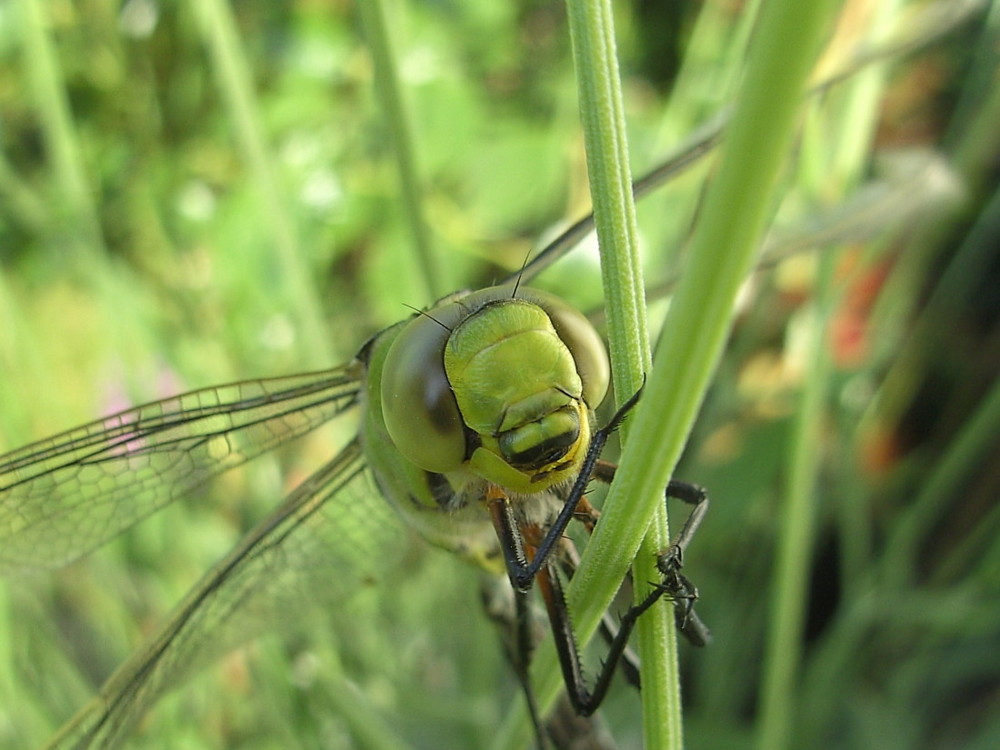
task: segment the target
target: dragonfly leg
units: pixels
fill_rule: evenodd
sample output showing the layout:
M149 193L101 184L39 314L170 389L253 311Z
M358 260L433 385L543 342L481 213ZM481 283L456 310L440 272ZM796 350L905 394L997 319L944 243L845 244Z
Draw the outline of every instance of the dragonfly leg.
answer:
M505 653L524 692L538 747L544 750L551 747L555 750L616 750L603 725L595 716L585 717L578 714L564 693L549 716L542 721L534 692L529 679L529 665L534 648L543 635L537 607L532 607L527 594L513 592L508 586L498 587L494 578L483 582L482 599L488 616L500 630Z
M687 520L675 539L657 558L657 567L664 577L660 585L666 588L666 595L674 602L677 627L694 646L706 646L711 638L710 632L693 609L698 597L698 589L680 572L683 562L683 555L707 511L709 502L706 490L701 486L671 479L666 490L666 498L673 497L693 506Z
M623 617L610 641L609 650L593 690L588 689L584 677L575 634L573 630L558 569L558 559L563 557L550 555L542 560L537 546L540 530L530 527L526 531L533 537L526 541L533 555L531 560L542 561L532 580L537 582L548 611L549 618L569 700L574 710L581 715L590 716L599 706L606 694L613 674L626 648L629 636L638 617L656 601L667 593L663 588L658 588L643 602L630 608ZM524 531L516 522L509 500L502 496L487 499L501 544L511 582L516 581L510 568L518 566L528 567ZM530 641L530 626L521 623L521 608L526 609L527 592L519 590L515 584L514 591L518 608L516 630L515 668L525 690L532 712L533 695L528 681L527 666L530 656L530 646L526 645L526 639ZM637 669L632 673L637 682Z
M535 640L532 634L530 606L525 592L514 590L515 614L515 641L514 652L511 659L518 680L522 686L535 734L539 750L548 750L549 744L545 728L530 681L529 667L534 647Z
M626 682L636 688L640 687L640 671L638 657L630 647L625 647L618 665ZM584 497L579 503L575 517L586 529L588 533L592 533L600 514ZM568 543L559 559L560 571L570 581L580 560L574 545ZM610 608L602 617L599 627L599 631L602 639L609 648L612 644L619 628L618 622ZM630 572L625 580L631 585Z
M572 627L561 581L554 563L550 559L538 574L538 584L547 608L569 701L577 712L588 717L598 708L605 698L615 671L626 651L628 640L639 617L665 594L664 590L656 589L642 602L629 608L623 616L610 642L608 651L592 688L588 688L583 673L576 637ZM634 677L638 681L637 670Z
M487 489L485 500L501 544L507 572L513 586L517 591L528 591L539 573L562 538L582 499L600 461L600 455L609 437L618 427L626 415L636 404L642 392L641 388L620 407L608 424L594 432L580 471L559 513L548 528L537 546L535 556L529 561L524 554L523 543L509 498L499 487L491 486Z
M707 491L699 485L672 479L665 490L665 501L674 498L692 506L691 512L674 540L658 555L657 566L663 578L654 591L674 602L677 627L692 645L701 647L707 645L711 638L710 631L693 609L698 597L698 589L681 571L684 553L708 510L709 502ZM598 461L594 468L594 478L610 484L617 469L616 465L605 461Z
M675 570L656 586L644 600L626 610L619 623L617 632L613 632L607 621L602 624L610 638L608 650L592 689L588 688L584 678L576 638L571 623L561 582L554 564L550 559L538 574L538 583L547 607L568 697L575 710L586 717L592 714L604 700L616 669L620 666L629 682L639 687L639 673L637 663L626 646L639 617L661 598L666 597L674 601L678 627L694 645L706 645L710 638L708 630L691 608L690 601L697 598L697 590L688 579Z
M615 670L621 662L629 682L638 684L638 671L633 656L625 657L628 640L639 617L661 598L666 597L674 602L677 626L694 645L706 645L710 633L693 610L698 590L680 571L683 555L708 506L707 492L693 484L671 481L665 491L666 498L675 497L693 506L692 511L677 537L659 556L657 564L663 578L641 602L630 607L621 618L617 633L606 619L604 624L609 642L608 652L592 689L587 687L558 569L558 556L552 555L556 548L565 549L563 537L570 520L576 517L590 530L595 525L599 514L590 507L583 494L592 477L610 483L616 470L615 465L601 460L600 454L610 435L638 400L641 390L624 404L605 427L596 430L578 476L560 512L543 534L537 528L523 528L516 517L511 501L499 487L489 486L485 500L498 536L509 579L520 600L537 580L546 604L569 700L578 713L589 716L596 710L605 697ZM527 530L532 557L528 558L524 534ZM520 657L527 661L531 652L524 647Z

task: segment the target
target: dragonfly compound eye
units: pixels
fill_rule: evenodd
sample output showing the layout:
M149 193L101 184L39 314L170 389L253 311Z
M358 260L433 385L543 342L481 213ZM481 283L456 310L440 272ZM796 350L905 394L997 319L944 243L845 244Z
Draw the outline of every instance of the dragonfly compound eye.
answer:
M444 369L443 353L449 332L436 309L430 313L434 318L423 315L416 317L405 326L388 351L382 373L381 392L383 415L386 428L395 446L408 460L427 471L445 473L458 469L466 458L466 443L465 430L459 409Z

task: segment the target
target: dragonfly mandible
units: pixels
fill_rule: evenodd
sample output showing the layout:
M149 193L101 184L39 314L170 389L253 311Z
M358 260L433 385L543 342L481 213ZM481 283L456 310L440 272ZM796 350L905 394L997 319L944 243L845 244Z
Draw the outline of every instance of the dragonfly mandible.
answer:
M509 579L516 593L518 642L514 660L541 744L545 742L543 722L532 696L526 670L531 649L525 595L538 579L549 614L571 703L580 714L593 713L603 698L637 617L661 597L674 601L679 627L695 645L704 645L709 634L691 607L698 593L680 570L683 552L708 506L703 490L673 481L665 493L693 505L687 524L658 562L664 579L647 599L629 610L618 625L606 626L610 653L592 688L585 683L560 582L575 565L563 531L575 517L591 529L599 517L583 496L590 480L611 481L615 467L599 458L605 441L638 398L639 393L603 427L594 415L609 386L607 355L598 334L584 316L555 297L519 283L591 228L589 217L576 224L509 282L477 292L453 294L426 310L373 336L349 364L325 371L205 388L124 411L0 456L0 573L59 567L91 551L218 474L303 435L352 409L363 410L363 428L338 454L308 478L201 579L150 638L108 679L98 694L53 740L52 747L115 747L159 696L232 644L213 637L235 619L272 620L322 585L326 599L362 586L397 545L394 514L428 541ZM640 193L662 183L707 147L703 143L636 183ZM635 682L635 667L626 655L626 674ZM378 493L390 502L377 505L368 499ZM337 545L329 544L330 526L336 526ZM254 626L232 628L246 638Z

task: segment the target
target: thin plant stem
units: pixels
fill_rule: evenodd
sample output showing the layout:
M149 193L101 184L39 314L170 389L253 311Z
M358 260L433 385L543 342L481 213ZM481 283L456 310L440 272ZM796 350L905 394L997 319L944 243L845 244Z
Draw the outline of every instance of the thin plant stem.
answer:
M66 238L66 261L78 271L89 273L106 253L93 190L87 179L87 169L79 137L72 118L63 78L53 42L48 31L47 12L48 4L35 0L20 0L21 35L26 73L30 76L31 86L48 155L51 162L62 209L57 231Z
M383 0L370 0L358 4L375 72L375 88L381 102L386 126L395 155L400 181L402 203L413 242L413 249L417 260L428 301L441 297L446 290L451 289L451 280L443 277L441 266L433 250L422 206L422 189L413 130L398 76L399 62L393 45Z
M568 14L577 78L595 224L601 251L601 263L608 322L611 363L617 405L621 405L640 388L651 361L645 310L644 285L640 260L623 103L617 58L612 6L608 0L588 2L568 1ZM642 666L643 734L646 748L681 748L683 744L678 663L672 611L666 605L649 610L637 626L637 641ZM669 537L665 508L660 502L646 538L638 550L633 577L637 602L647 597L651 582L659 578L655 565L657 551L667 545ZM603 594L605 608L616 590L614 585ZM582 640L589 637L593 627L589 625L580 633ZM623 445L628 440L628 423L621 429ZM577 606L571 586L570 607Z
M804 605L812 547L817 475L822 456L823 422L831 365L825 333L832 299L831 281L834 256L826 254L822 258L815 302L808 317L807 370L804 375L805 384L794 423L788 458L788 487L785 493L775 570L771 623L766 651L762 706L757 745L762 748L787 748L792 725L793 690L800 659L799 648L805 613Z
M231 6L220 0L197 0L189 4L200 22L199 27L210 55L220 91L229 109L239 142L250 169L251 178L259 194L262 206L261 224L270 233L281 274L281 285L294 306L293 310L303 343L300 347L305 366L328 366L332 356L331 346L324 330L322 309L315 284L310 277L306 256L297 236L297 230L267 140L262 116L254 92L250 65L240 42Z

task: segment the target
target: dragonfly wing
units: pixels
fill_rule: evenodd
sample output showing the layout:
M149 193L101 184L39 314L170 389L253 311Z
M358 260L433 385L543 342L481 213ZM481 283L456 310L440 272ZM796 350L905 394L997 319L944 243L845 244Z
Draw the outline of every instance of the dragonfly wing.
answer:
M334 606L362 586L371 585L392 568L391 554L401 552L402 525L387 503L380 502L365 465L357 438L294 491L277 510L248 533L238 546L210 570L179 604L158 631L111 676L98 693L62 730L49 748L116 748L146 711L163 694L236 645L264 631L286 625L308 603Z
M317 427L358 402L362 364L356 362L342 368L294 376L250 381L203 389L128 410L0 456L0 574L62 565L103 544L140 520L216 475Z

